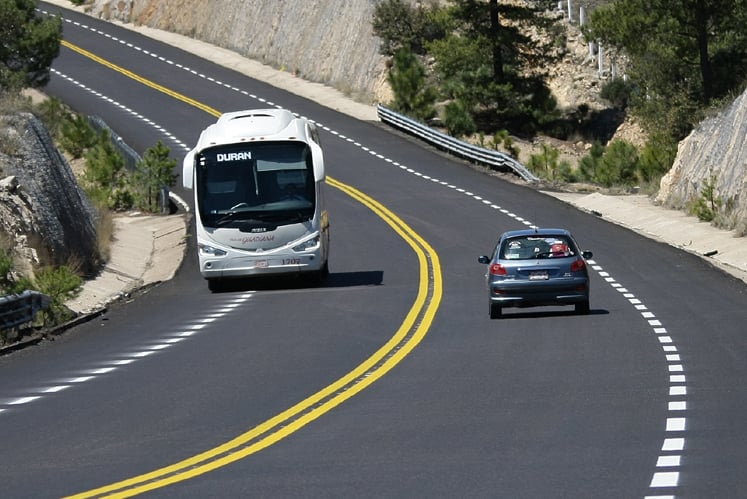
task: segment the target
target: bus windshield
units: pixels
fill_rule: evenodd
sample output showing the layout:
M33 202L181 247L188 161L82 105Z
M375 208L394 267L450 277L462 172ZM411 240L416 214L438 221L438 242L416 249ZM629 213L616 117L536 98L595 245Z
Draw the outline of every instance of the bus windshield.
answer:
M278 142L235 144L204 149L197 157L196 183L199 212L203 225L207 227L225 227L244 228L248 225L282 225L310 220L313 216L315 205L315 187L311 150L303 142L288 141Z

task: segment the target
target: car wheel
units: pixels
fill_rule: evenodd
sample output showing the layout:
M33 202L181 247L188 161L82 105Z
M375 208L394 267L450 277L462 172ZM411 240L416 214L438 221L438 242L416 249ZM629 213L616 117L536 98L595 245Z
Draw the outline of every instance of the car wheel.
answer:
M501 317L502 317L502 307L499 305L494 303L490 303L489 306L489 310L490 318L493 319L497 319Z
M590 310L590 305L588 300L581 302L575 304L575 312L579 314L588 314Z

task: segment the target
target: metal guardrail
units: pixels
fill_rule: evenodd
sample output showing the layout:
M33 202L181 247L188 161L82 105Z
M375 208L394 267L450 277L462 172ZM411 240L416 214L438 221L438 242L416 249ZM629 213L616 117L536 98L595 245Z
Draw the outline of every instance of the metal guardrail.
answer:
M52 301L50 297L39 292L27 290L20 294L0 297L0 330L10 329L33 321L39 312L48 308Z
M430 143L435 146L448 151L458 156L505 171L516 173L528 182L536 182L540 179L533 175L525 166L515 159L501 152L479 147L460 140L428 127L410 118L399 114L380 104L377 107L377 113L381 121L414 135Z
M125 161L125 167L131 171L135 170L136 166L142 159L140 155L131 147L113 130L112 130L104 120L97 116L88 116L88 120L95 129L99 131L106 130L109 135L112 144L122 155Z

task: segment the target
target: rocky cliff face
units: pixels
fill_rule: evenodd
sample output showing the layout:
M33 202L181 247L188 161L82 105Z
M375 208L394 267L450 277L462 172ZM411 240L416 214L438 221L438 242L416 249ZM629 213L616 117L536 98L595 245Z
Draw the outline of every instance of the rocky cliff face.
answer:
M20 260L38 265L75 265L84 275L93 272L98 261L95 211L79 186L69 165L55 147L44 125L31 113L20 113L1 118L4 135L4 146L0 152L0 233L3 237L2 245L12 246Z
M166 2L155 0L96 0L86 9L94 16L161 29L195 38L236 52L246 57L294 74L310 81L327 84L367 104L387 99L385 58L378 54L379 40L373 36L371 22L376 0L308 0L303 2L288 0L184 0L176 2Z
M657 201L672 208L683 209L702 195L704 185L713 181L715 185L715 195L723 201L725 217L724 224L729 228L735 228L740 235L747 233L747 146L745 140L747 136L747 92L745 92L720 114L704 121L679 145L677 157L673 166L661 181L660 190L657 196Z

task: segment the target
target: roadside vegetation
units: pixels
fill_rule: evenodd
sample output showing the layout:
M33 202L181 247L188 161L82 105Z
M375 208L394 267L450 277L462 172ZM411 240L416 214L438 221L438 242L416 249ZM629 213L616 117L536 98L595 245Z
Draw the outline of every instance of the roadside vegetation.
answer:
M84 165L76 173L79 183L93 204L97 214L97 233L100 263L104 264L108 258L109 246L113 233L113 213L134 210L158 214L162 209L162 194L175 185L177 176L173 172L177 160L170 158L170 149L160 141L148 149L133 169L126 169L124 156L113 144L106 130L96 130L87 117L76 113L58 99L50 97L36 106L21 92L25 89L42 87L48 80L51 63L59 52L62 26L60 18L36 16L35 9L37 2L28 0L13 2L0 0L0 36L4 41L0 46L0 153L9 158L16 157L20 146L20 135L10 130L4 118L20 112L32 112L42 120L53 138L70 162ZM79 272L80 262L69 262L64 265L53 266L42 264L30 268L27 259L15 253L14 243L10 234L0 233L0 296L20 293L26 290L35 290L51 297L51 307L39 314L32 327L45 328L59 324L73 317L63 303L79 294L83 279ZM6 334L0 335L0 345L4 342Z
M551 183L581 182L621 190L637 187L651 191L673 164L679 144L703 118L719 110L744 89L747 72L747 3L740 0L697 2L686 0L587 0L592 15L581 30L587 42L601 42L609 51L626 60L626 78L607 79L600 88L600 96L607 101L618 126L627 115L642 126L648 141L641 147L619 140L611 141L610 124L583 105L561 112L547 86L546 68L564 54L566 29L557 11L558 1L453 0L415 4L402 0L382 0L376 7L372 21L374 33L382 39L381 54L391 57L389 80L395 96L391 108L431 126L441 127L451 135L499 149L516 157L516 147L506 136L532 141L541 136L559 140L581 140L594 145L575 165L561 160L559 152L548 140L526 165L539 177ZM702 217L728 208L728 203L713 203L708 181L700 189L702 199L694 201L692 212Z

